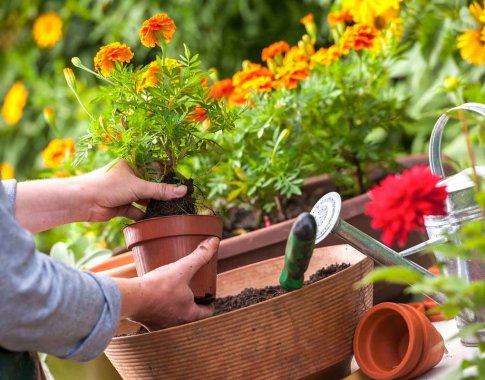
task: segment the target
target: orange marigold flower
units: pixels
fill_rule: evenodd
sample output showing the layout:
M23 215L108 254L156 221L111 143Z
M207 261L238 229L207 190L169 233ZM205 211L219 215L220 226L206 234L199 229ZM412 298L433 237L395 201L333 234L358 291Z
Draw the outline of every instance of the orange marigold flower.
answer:
M8 125L14 125L18 123L22 116L24 108L27 102L28 92L26 88L23 83L18 81L14 83L12 87L8 91L5 97L3 105L1 110L2 116Z
M94 65L96 69L101 70L102 75L109 76L112 69L114 69L114 62L126 63L130 62L134 55L130 48L126 45L118 42L114 42L104 46L100 48L96 55L94 59Z
M66 139L55 139L49 142L48 146L44 149L41 153L45 167L50 168L57 168L62 166L65 160L71 160L75 152L75 143L73 139L68 138Z
M214 83L210 88L209 97L214 99L229 98L233 93L235 88L233 82L231 78L228 78Z
M258 93L261 92L269 92L277 87L273 77L271 76L259 76L245 82L241 87L244 90L246 90L246 98L251 97L251 91Z
M310 68L313 68L315 64L327 65L338 60L340 56L340 50L337 45L333 45L328 48L321 48L311 56L310 61Z
M347 27L341 39L340 43L340 47L343 54L347 54L350 49L359 50L373 48L375 44L376 37L378 36L378 32L376 28L371 25L360 24L356 24L351 26Z
M41 48L49 48L55 45L62 37L62 28L63 24L62 20L56 13L51 11L41 14L34 22L32 32L35 43Z
M460 50L460 54L463 59L472 64L477 65L482 65L485 61L485 28L475 30L468 30L461 34L458 39L457 46Z
M240 86L244 83L258 77L264 76L273 77L272 72L267 68L262 66L262 65L249 62L243 62L243 70L240 71L234 74L232 80L235 87Z
M199 106L196 106L194 110L186 117L186 121L190 123L193 122L200 122L204 121L207 117L208 113L207 113L206 109L203 108Z
M0 165L0 179L4 180L8 179L12 179L15 178L14 175L14 171L13 166L6 162L1 162Z
M165 43L169 43L172 39L176 28L174 21L165 13L161 13L153 16L147 20L144 21L142 26L139 31L140 40L144 46L149 47L153 47L156 45L160 46L160 41L163 39Z
M158 82L159 84L159 80L156 76L163 72L162 71L160 67L158 66L158 62L155 60L150 63L147 70L142 76L141 83L141 87L150 87L155 86Z
M327 17L328 23L331 25L337 25L344 22L352 22L353 19L351 13L346 9L341 9L341 10L330 12Z
M274 43L263 49L261 57L262 61L266 61L271 58L275 56L281 55L285 52L287 52L290 48L289 44L284 41L279 41Z
M305 51L306 50L303 50L297 46L294 46L290 48L290 49L285 55L284 59L283 60L283 65L287 65L296 62L306 62L308 61L308 57Z
M300 19L300 23L304 25L315 22L314 21L314 15L311 13L308 14L304 16Z
M310 72L308 64L306 62L300 61L292 64L286 65L279 67L277 72L276 77L283 87L290 89L296 88L301 80L305 79L310 76Z

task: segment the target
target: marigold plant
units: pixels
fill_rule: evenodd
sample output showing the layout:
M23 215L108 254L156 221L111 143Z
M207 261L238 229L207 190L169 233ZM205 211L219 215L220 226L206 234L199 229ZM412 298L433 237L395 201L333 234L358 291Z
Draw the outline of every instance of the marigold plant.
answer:
M90 152L98 150L106 150L113 158L126 160L138 176L153 181L161 181L174 177L183 182L191 173L180 169L186 161L217 148L213 140L214 135L231 128L240 111L228 108L225 100L212 94L208 85L208 73L199 69L200 62L197 55L193 55L185 44L184 51L178 59L166 57L166 44L171 41L176 27L174 21L166 14L157 14L144 22L139 31L141 43L145 46L158 48L159 54L150 62L137 66L133 65L134 54L128 45L118 42L113 42L100 48L94 59L94 71L84 66L78 58L73 58L73 64L95 75L100 80L99 96L94 99L94 104L101 108L101 113L96 109L87 110L92 118L88 134L84 137L77 161L87 158ZM77 96L75 76L70 69L65 69L65 75L69 86Z

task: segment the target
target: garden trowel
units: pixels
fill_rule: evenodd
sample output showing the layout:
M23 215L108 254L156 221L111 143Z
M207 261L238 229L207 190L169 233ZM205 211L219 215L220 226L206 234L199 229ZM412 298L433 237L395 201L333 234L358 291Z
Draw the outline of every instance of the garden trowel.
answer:
M285 289L289 291L301 288L303 284L305 271L307 270L313 251L315 243L317 229L317 225L314 217L309 213L303 213L298 216L291 229L287 242L285 253L285 263L279 279L280 285Z

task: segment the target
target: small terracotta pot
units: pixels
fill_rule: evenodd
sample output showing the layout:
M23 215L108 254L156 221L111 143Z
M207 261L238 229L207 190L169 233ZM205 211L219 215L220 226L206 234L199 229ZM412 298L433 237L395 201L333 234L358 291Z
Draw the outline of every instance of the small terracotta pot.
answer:
M137 272L139 276L159 267L176 261L194 251L199 243L209 237L222 237L223 223L222 219L216 216L206 215L175 215L148 219L136 222L123 229L128 249L132 250L134 257ZM205 304L213 302L216 292L217 258L215 254L212 259L199 270L191 280L190 285L197 303Z
M407 379L412 379L424 373L439 363L444 355L444 343L441 335L423 313L408 305L386 302L375 306L366 312L360 320L356 328L353 345L355 358L360 369L368 376L376 380Z
M109 276L113 277L132 278L137 276L136 268L134 262L134 258L132 252L126 252L119 255L111 257L104 261L94 266L86 268L88 270L97 273L109 275Z

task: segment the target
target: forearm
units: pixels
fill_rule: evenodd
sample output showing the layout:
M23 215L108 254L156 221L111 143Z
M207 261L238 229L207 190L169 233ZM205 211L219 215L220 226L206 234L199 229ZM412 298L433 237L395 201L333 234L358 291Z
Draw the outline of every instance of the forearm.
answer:
M90 189L86 187L86 183L79 179L82 177L73 177L69 178L64 178L19 182L17 186L16 208L15 215L19 224L33 233L43 231L62 224L79 221L84 221L88 219Z

